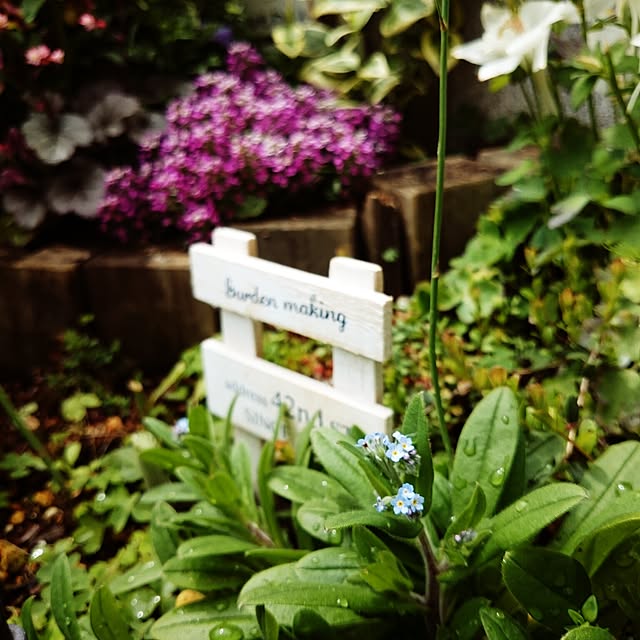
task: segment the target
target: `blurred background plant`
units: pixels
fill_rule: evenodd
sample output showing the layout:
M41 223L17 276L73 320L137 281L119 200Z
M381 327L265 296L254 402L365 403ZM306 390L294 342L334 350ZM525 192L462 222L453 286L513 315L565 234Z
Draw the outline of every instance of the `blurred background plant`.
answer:
M431 115L435 121L437 112L437 76L439 72L439 27L435 0L313 0L309 5L307 18L300 19L292 12L284 23L276 25L271 32L277 50L292 61L299 78L312 85L334 91L350 100L365 100L373 104L384 102L403 112L405 122L402 151L409 156L419 157L434 149L436 128L424 126ZM458 7L451 22L450 35L454 44L460 42L456 30L463 16ZM455 62L452 57L449 62L451 67Z
M0 181L3 235L20 243L30 238L19 230L33 231L51 213L73 213L85 218L94 218L104 193L105 168L131 160L143 133L163 127L162 111L167 100L179 93L181 84L194 74L219 65L232 30L242 31L242 6L233 0L216 3L192 0L169 3L31 0L18 6L7 1L0 3Z
M374 105L344 105L330 92L305 85L290 87L277 71L265 68L259 53L247 43L236 42L229 46L225 70L197 76L189 95L171 101L166 112L167 128L164 133L146 138L135 166L115 168L107 177L107 191L99 213L102 228L123 243L180 234L190 240L203 239L215 226L285 208L301 211L317 205L318 198L325 202L347 197L354 198L365 182L392 154L397 137L399 115L387 107Z

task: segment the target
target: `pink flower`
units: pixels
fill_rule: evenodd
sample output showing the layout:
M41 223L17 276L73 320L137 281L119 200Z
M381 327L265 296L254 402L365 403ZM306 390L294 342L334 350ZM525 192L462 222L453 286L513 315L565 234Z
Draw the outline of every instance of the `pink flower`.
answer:
M106 23L103 19L98 19L93 15L89 13L84 13L79 17L78 22L83 27L88 31L92 31L96 29L103 29L106 27Z
M55 49L48 58L46 62L56 64L61 64L64 62L65 54L61 49Z
M42 44L34 47L32 47L25 52L25 57L27 64L35 66L41 66L42 64L46 64L51 53L50 48L46 45Z
M1 30L7 27L8 23L8 16L5 14L0 14L0 30Z

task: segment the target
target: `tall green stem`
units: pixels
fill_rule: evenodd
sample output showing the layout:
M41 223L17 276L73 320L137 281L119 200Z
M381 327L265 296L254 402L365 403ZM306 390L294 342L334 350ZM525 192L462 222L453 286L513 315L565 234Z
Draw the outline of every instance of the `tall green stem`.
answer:
M598 140L599 136L593 95L590 92L588 99L588 107L591 127L595 139ZM582 38L585 46L587 46L587 36L588 30L584 3L582 0L579 4L581 23Z
M442 0L439 4L440 31L441 35L440 58L439 97L439 134L437 150L437 168L431 266L429 350L431 375L439 427L442 441L451 467L453 460L453 453L450 438L445 419L440 388L436 344L438 325L438 290L440 274L439 260L443 205L445 170L447 127L447 99L449 44L449 0Z

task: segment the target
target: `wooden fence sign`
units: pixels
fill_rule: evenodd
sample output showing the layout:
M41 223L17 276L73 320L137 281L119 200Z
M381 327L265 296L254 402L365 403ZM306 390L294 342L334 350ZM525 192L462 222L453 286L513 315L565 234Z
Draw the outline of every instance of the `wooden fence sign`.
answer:
M217 228L213 235L213 245L198 242L189 248L194 298L220 308L222 340L208 339L202 343L202 349L208 408L213 414L225 416L235 399L232 418L235 425L249 434L253 445L271 438L281 405L286 405L292 425L300 430L315 416L317 426L332 426L345 430L356 423L366 432L391 431L393 412L380 404L382 393L382 363L389 358L391 346L391 297L382 293L382 271L379 266L349 258L336 257L331 260L328 277L312 274L257 258L257 240L253 234L229 228ZM261 355L262 322L331 344L333 351L333 384L315 380L264 360Z

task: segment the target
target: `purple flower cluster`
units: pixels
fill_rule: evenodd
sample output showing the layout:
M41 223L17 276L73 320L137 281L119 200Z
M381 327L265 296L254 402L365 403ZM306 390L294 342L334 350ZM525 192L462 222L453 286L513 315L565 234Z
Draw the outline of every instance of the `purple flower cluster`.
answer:
M399 133L399 116L387 107L363 105L345 106L331 93L305 85L291 88L277 72L263 68L261 57L246 43L234 43L229 47L226 72L209 73L196 78L193 93L172 102L166 111L167 129L162 134L147 138L141 147L137 169L120 167L108 175L106 195L99 213L103 228L125 242L134 232L136 239L162 229L178 229L194 239L204 237L215 226L247 213L246 209L279 194L313 194L337 180L343 189L373 174L392 151Z

